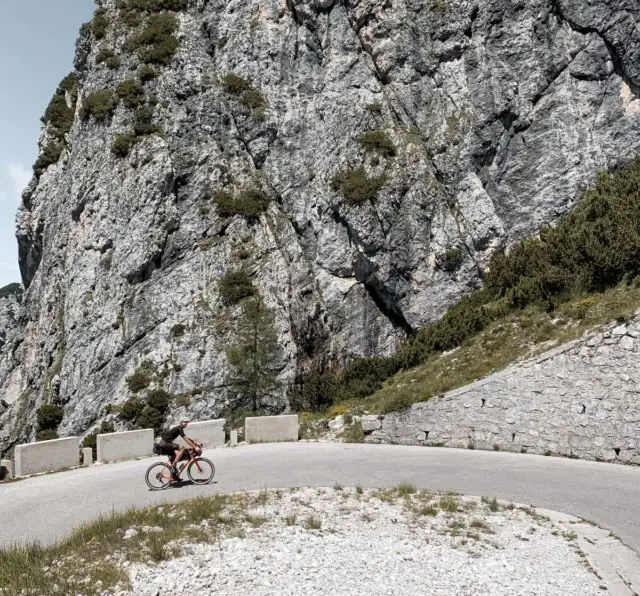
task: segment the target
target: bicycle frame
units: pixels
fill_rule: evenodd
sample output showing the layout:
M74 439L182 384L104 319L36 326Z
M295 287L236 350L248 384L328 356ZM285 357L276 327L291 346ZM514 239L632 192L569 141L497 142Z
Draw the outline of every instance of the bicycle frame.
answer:
M188 465L189 465L194 461L197 468L200 473L202 470L197 460L197 458L202 454L202 449L189 448L185 451L189 454L189 459L177 463L176 467L178 471L178 475L181 475ZM171 466L172 458L171 456L168 456L169 463L165 465Z

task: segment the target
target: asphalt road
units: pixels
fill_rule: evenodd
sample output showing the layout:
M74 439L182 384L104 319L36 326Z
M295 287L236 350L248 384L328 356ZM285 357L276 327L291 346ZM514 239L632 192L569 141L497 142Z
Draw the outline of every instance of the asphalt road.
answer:
M215 481L206 487L183 486L159 492L149 492L144 480L145 470L156 458L105 465L31 478L15 483L0 485L0 547L34 541L48 544L64 536L83 523L114 510L123 510L129 507L178 501L222 492L303 486L335 486L392 487L406 481L419 488L498 498L564 512L584 518L612 531L629 546L640 554L640 468L556 458L495 452L381 445L355 445L332 443L288 443L210 450L204 454L216 463Z

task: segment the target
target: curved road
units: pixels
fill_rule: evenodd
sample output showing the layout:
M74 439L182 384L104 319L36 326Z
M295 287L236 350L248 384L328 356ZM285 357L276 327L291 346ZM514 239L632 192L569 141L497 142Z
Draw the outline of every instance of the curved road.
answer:
M214 484L202 487L184 486L151 493L144 483L144 472L153 459L97 466L28 479L0 486L0 548L18 542L39 541L46 545L65 535L82 523L114 510L169 501L177 501L221 492L302 486L332 486L337 483L345 486L392 487L407 481L419 488L498 498L564 512L584 518L610 530L640 554L640 469L616 465L539 456L492 452L383 445L353 445L333 443L287 443L212 450L205 454L215 462L217 470Z

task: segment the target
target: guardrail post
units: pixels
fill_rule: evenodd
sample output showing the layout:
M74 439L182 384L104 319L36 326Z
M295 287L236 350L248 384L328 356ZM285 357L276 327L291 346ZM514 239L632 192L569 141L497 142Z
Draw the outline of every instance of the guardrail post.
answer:
M230 447L234 447L238 445L238 431L236 430L231 430L230 433Z
M86 467L91 466L93 463L93 452L92 448L88 447L90 448L83 448L82 451L82 465Z

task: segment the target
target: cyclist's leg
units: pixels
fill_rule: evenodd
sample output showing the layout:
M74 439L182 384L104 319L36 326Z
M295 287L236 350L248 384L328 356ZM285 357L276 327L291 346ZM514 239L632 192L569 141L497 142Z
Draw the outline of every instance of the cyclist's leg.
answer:
M181 458L184 452L185 448L175 443L171 444L173 451L173 456L171 460L172 466L177 476L177 465Z

